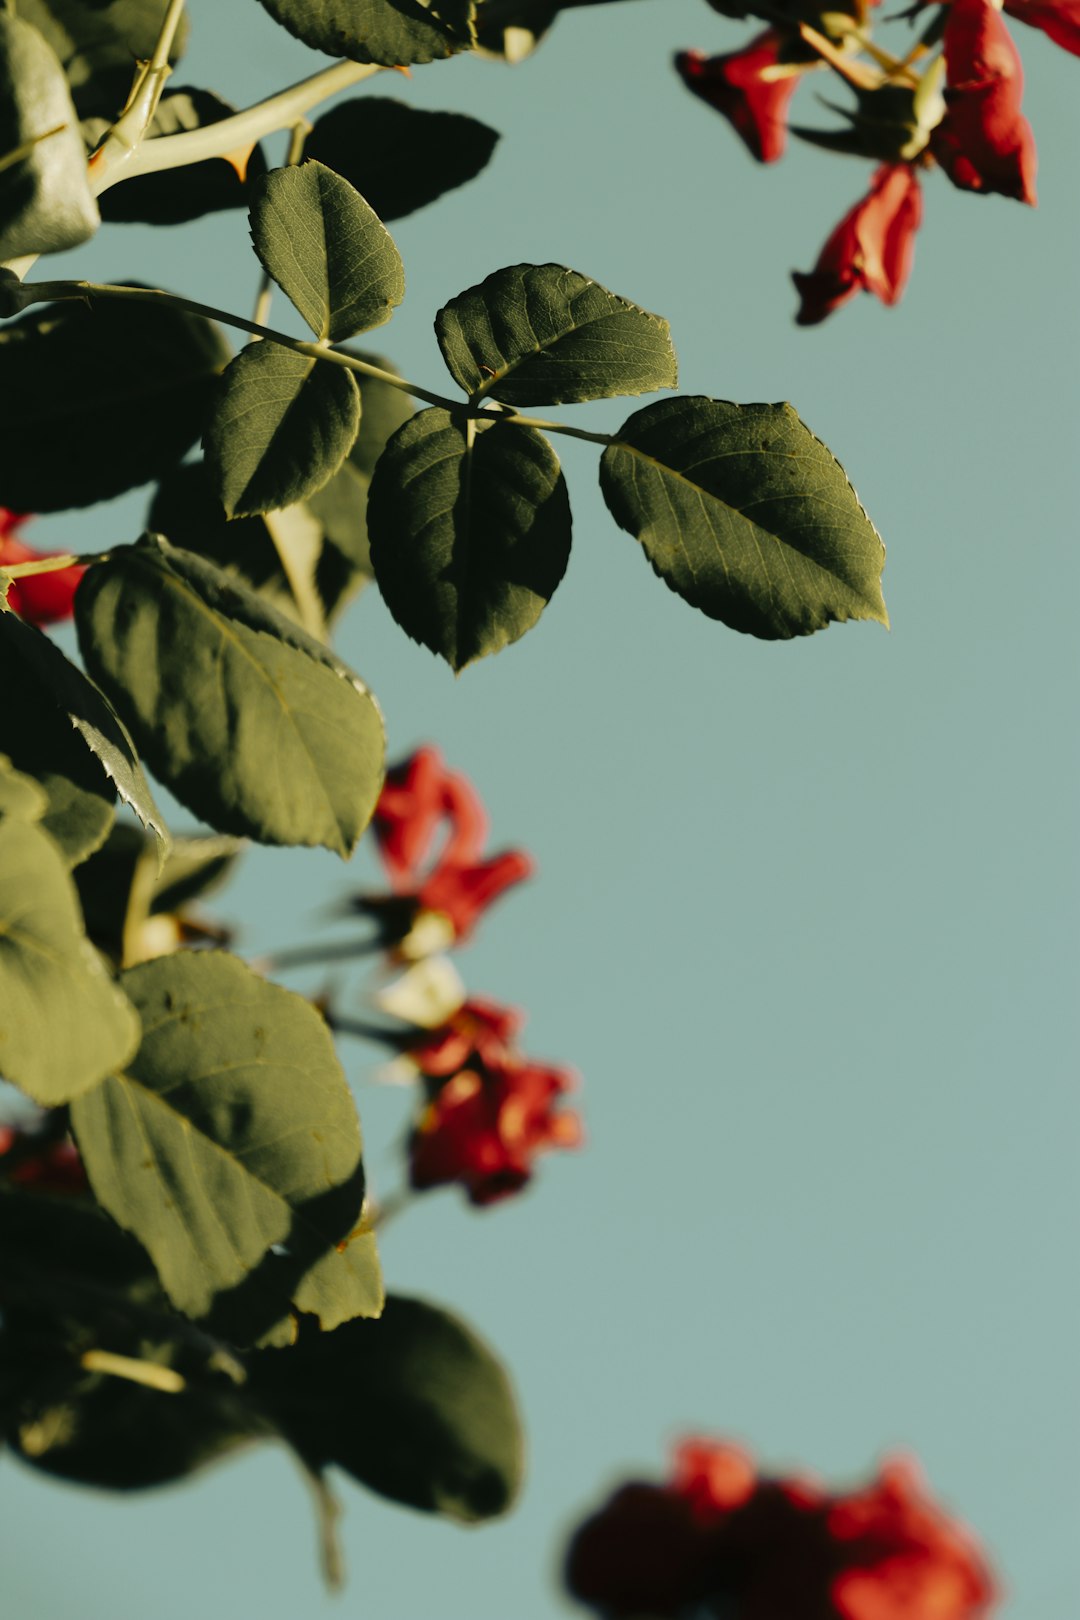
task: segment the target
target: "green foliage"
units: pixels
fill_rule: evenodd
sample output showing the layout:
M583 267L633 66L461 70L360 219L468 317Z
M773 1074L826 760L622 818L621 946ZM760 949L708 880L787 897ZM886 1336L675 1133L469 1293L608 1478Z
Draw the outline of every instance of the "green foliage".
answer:
M72 866L100 846L111 824L116 793L155 834L163 852L170 839L126 729L103 694L66 658L46 635L22 623L13 613L0 614L0 684L6 693L18 692L18 701L0 705L0 745L19 770L35 775L48 800L42 824Z
M475 0L260 0L269 14L305 43L334 56L345 56L361 62L391 65L431 62L472 46Z
M351 184L322 163L307 161L302 166L274 170L256 186L250 216L253 243L263 266L294 304L319 339L337 343L386 322L405 295L404 271L398 250L371 207Z
M90 570L80 589L76 610L80 644L88 668L119 707L151 768L189 808L221 830L273 843L323 845L347 857L371 815L382 781L384 742L381 715L362 681L327 649L203 559L149 536Z
M99 223L98 209L91 192L75 112L61 65L41 34L20 17L0 11L0 260L28 253L51 252L73 247L91 237Z
M667 322L616 296L579 273L558 265L517 265L495 272L451 301L436 315L436 334L447 365L456 382L473 398L492 397L515 407L577 402L676 386L677 366Z
M0 815L0 983L0 1072L44 1107L65 1103L98 1081L112 1065L126 1061L138 1043L138 1022L131 1006L113 984L85 938L75 889L58 847L38 823L45 796L34 796L6 762L0 764L3 809Z
M46 512L90 505L157 478L179 461L201 433L215 377L231 352L216 326L162 303L98 303L92 308L72 302L45 306L0 329L0 434L5 452L0 481L0 501L12 510Z
M508 1378L489 1348L453 1315L419 1300L391 1295L379 1322L351 1322L330 1335L302 1332L297 1344L286 1352L266 1351L251 1360L253 1390L299 1452L316 1468L336 1464L382 1495L418 1509L468 1521L488 1518L508 1509L520 1488L523 1463L522 1431Z
M425 111L390 98L367 95L340 104L317 119L305 143L305 153L343 176L363 196L381 221L402 218L474 178L489 163L499 134L478 120L458 113Z
M225 511L231 517L264 513L295 503L324 485L341 465L358 431L361 399L352 374L347 369L319 364L314 358L268 342L249 345L232 360L225 373L203 437L209 470Z
M601 488L616 522L639 540L658 575L691 605L737 629L769 640L808 634L835 620L870 618L888 624L879 584L885 549L838 462L786 404L742 406L698 396L649 405L629 418L601 460Z
M143 1038L136 1055L72 1105L72 1124L95 1195L106 1210L146 1248L175 1307L195 1317L207 1315L218 1296L246 1282L245 1308L257 1333L293 1304L330 1328L357 1315L378 1314L383 1297L372 1237L357 1233L365 1190L357 1113L324 1022L307 1001L263 979L225 953L178 953L127 971L121 982L142 1018Z
M455 671L519 638L534 625L564 574L569 555L571 531L569 500L557 457L545 437L531 428L497 422L459 420L441 407L419 412L395 434L378 465L372 485L369 512L373 564L381 592L395 618L411 637L445 658Z
M180 224L218 211L249 206L252 183L266 172L266 162L260 145L255 147L247 160L244 179L230 161L216 158L183 167L135 177L104 192L98 203L103 221L116 223ZM178 87L162 97L147 134L150 139L201 129L231 115L235 109L211 91L190 87ZM108 119L84 120L83 135L88 145L96 145L109 126Z
M80 118L99 116L115 119L131 89L133 62L150 59L160 30L164 8L160 0L45 0L17 0L18 15L41 31L61 62ZM169 61L178 61L188 37L187 17L180 20Z

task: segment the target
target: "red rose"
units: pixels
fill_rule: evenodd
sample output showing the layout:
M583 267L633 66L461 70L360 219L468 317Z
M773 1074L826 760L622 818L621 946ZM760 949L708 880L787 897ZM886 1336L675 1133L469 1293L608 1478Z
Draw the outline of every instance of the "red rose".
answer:
M742 51L711 57L694 50L680 52L674 59L676 69L686 86L729 121L756 159L762 162L775 162L782 156L786 143L788 107L803 67L780 63L780 51L785 42L784 35L769 29L752 40Z
M1011 16L1043 31L1052 40L1070 53L1080 55L1080 0L1006 0L1004 10Z
M796 320L799 325L817 324L861 290L872 293L889 306L899 301L913 262L914 238L923 217L921 191L915 170L907 163L885 164L875 172L869 194L845 215L825 243L812 273L793 272L793 279L802 301Z
M481 915L505 890L533 874L534 862L524 851L512 850L479 859L487 833L487 817L473 786L461 775L447 771L437 750L426 746L389 771L372 822L379 850L396 894L389 898L362 896L351 902L354 908L377 919L385 945L407 960L461 941L469 935ZM424 868L440 828L446 828L446 840L434 860Z
M37 626L69 619L72 615L75 592L86 570L81 564L12 581L7 594L7 605L28 623ZM56 552L40 552L24 544L14 536L16 529L27 520L26 516L0 508L0 568L63 554Z
M519 1191L531 1178L533 1158L542 1151L576 1146L582 1138L577 1114L556 1111L560 1097L577 1083L570 1070L527 1062L513 1053L496 1062L477 1062L432 1085L430 1098L417 1123L410 1142L410 1183L418 1190L454 1183L464 1186L472 1203L483 1206Z
M1020 55L993 0L953 0L948 9L943 41L946 70L946 113L930 139L933 155L957 187L979 192L994 192L1034 205L1037 156L1033 134L1021 110L1023 76Z
M442 1024L434 1029L419 1029L402 1042L403 1051L421 1074L431 1078L446 1078L461 1070L474 1060L492 1067L505 1064L510 1056L512 1045L524 1022L524 1015L519 1009L476 998L468 998Z
M678 1448L674 1477L666 1487L637 1484L625 1487L577 1531L569 1548L566 1576L570 1592L611 1620L643 1614L673 1620L693 1606L740 1620L984 1620L998 1594L974 1539L926 1496L916 1465L903 1458L885 1463L879 1478L863 1490L837 1496L806 1480L761 1478L744 1452L727 1444L693 1440Z

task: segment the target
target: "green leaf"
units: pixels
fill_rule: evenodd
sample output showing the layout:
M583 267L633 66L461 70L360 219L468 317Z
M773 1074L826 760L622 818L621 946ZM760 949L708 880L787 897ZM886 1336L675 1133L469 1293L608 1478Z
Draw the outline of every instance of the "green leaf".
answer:
M133 1059L74 1104L71 1121L94 1193L107 1212L146 1248L173 1303L184 1313L202 1317L230 1290L253 1290L279 1314L289 1301L330 1329L358 1315L376 1315L382 1306L381 1284L371 1234L356 1235L365 1194L360 1131L355 1106L323 1019L305 999L259 977L238 960L223 953L181 952L131 969L121 981L143 1019L143 1041Z
M295 1347L254 1355L249 1362L251 1385L298 1451L316 1468L336 1463L379 1494L419 1509L471 1522L506 1512L521 1486L524 1437L507 1373L487 1345L456 1317L422 1301L391 1294L379 1322L352 1322L330 1334L303 1333Z
M18 151L24 155L0 166L0 261L26 254L53 252L77 246L94 234L100 222L97 205L90 188L83 145L63 69L42 35L21 17L0 11L0 157Z
M216 158L127 179L103 193L98 203L103 221L110 223L179 224L218 211L249 206L252 182L267 171L262 148L256 144L247 159L244 179L228 159ZM178 87L162 97L147 135L152 139L208 127L233 114L236 109L212 92L192 87ZM110 123L106 119L83 121L83 138L91 148L97 145Z
M220 830L272 843L323 845L347 857L371 815L383 781L384 735L378 708L360 679L330 651L201 558L149 536L133 547L119 548L85 577L75 604L78 633L86 664L123 713L149 765L186 806Z
M371 206L348 181L320 162L306 161L301 165L274 170L256 185L250 215L251 236L261 263L298 309L318 339L336 343L386 322L405 295L404 269L398 250Z
M270 15L306 44L331 55L389 66L429 62L472 47L475 0L260 0Z
M227 367L202 440L213 484L229 516L247 516L291 505L323 486L340 466L357 434L360 417L360 396L352 374L344 368L308 357L265 340L246 347Z
M176 840L160 870L154 842L131 824L114 825L103 847L77 868L74 875L87 932L93 943L118 965L128 966L164 952L162 931L148 925L153 918L178 912L225 881L244 846L243 841L223 836L189 837ZM171 942L164 932L165 949Z
M470 443L470 426L439 407L417 413L395 434L379 462L372 482L368 513L372 560L379 587L396 621L413 638L445 658L455 671L519 638L535 624L562 577L570 554L571 523L568 496L556 455L547 440L534 429L497 422L475 424L475 439Z
M48 798L41 786L32 778L17 771L8 756L0 753L0 817L10 816L14 819L30 823L40 822L48 807Z
M0 706L0 748L9 755L17 768L37 778L49 801L43 824L71 865L78 863L101 845L112 823L116 793L158 838L162 853L168 848L169 834L144 775L132 741L108 700L46 635L9 614L0 614L0 689L19 697Z
M89 505L155 479L180 460L201 433L215 378L228 359L229 349L216 326L164 304L103 301L91 308L70 301L41 307L0 328L0 439L5 447L0 477L0 503L11 510L45 512Z
M99 115L112 119L118 116L131 89L134 62L151 58L165 13L162 0L44 0L17 0L18 16L37 27L62 62L80 117ZM170 62L178 61L188 39L187 17L181 17L170 54Z
M404 217L474 178L489 162L499 135L477 119L456 113L426 111L390 98L364 95L337 105L317 120L305 143L305 153L345 178L364 197L382 222Z
M101 1079L112 1065L124 1062L138 1045L139 1025L132 1008L110 980L97 954L85 939L76 891L56 844L41 827L11 814L0 819L0 1075L19 1086L36 1102L49 1108L68 1102Z
M667 322L614 295L582 275L561 265L523 265L499 270L449 302L435 317L436 335L446 363L455 380L472 398L491 396L516 407L585 401L676 386L677 365Z
M738 630L766 639L784 639L817 631L832 620L872 619L889 624L879 584L885 549L839 463L787 404L736 404L698 396L651 404L630 417L601 458L601 489L617 524L639 539L656 573L692 606Z

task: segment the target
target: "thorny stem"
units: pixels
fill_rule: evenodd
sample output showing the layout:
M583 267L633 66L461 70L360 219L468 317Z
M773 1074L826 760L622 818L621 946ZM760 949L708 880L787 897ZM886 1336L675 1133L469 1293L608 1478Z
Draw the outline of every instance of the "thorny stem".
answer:
M295 126L308 110L342 90L386 69L377 65L342 61L252 106L215 123L198 129L158 138L142 144L117 179L147 174L228 155L255 143L263 137Z
M466 413L469 418L486 422L505 421L520 426L528 426L606 446L614 442L614 437L539 418L523 416L507 405L492 400L493 409L481 402L446 397L393 373L322 343L297 339L259 323L165 290L75 281L26 283L18 292L18 309L49 300L83 300L91 304L96 298L117 298L168 304L206 319L217 321L274 342L314 360L332 363L372 378L458 415Z
M131 170L131 166L157 109L165 83L171 72L169 56L186 0L170 0L150 60L139 65L132 91L120 116L112 125L88 161L88 169L91 189L97 196Z

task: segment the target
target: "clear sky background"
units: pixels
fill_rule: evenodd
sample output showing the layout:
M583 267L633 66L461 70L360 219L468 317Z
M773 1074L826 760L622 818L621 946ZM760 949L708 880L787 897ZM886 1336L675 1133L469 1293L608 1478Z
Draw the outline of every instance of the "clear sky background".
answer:
M750 33L694 0L633 0L562 18L541 51L517 70L463 58L370 86L420 106L473 112L504 134L490 168L472 185L393 227L409 277L406 304L375 340L414 381L443 385L430 323L439 304L498 267L522 261L562 261L671 320L684 390L744 401L789 399L844 463L889 549L884 585L894 628L849 624L791 644L762 644L702 618L668 592L600 502L594 448L560 439L576 525L569 573L534 633L458 679L396 629L373 590L349 611L338 645L382 700L395 757L428 738L477 783L491 811L494 842L533 850L541 875L494 910L460 964L471 989L528 1007L527 1050L580 1069L587 1147L546 1159L521 1199L475 1213L455 1191L429 1196L385 1233L387 1283L453 1305L499 1348L514 1372L529 1430L530 1470L522 1503L504 1523L469 1532L391 1507L342 1478L350 1586L335 1600L320 1589L306 1488L284 1454L266 1448L180 1486L126 1501L59 1485L0 1460L5 1613L22 1620L352 1615L391 1620L558 1620L557 1555L567 1528L622 1476L660 1474L671 1439L688 1430L740 1438L772 1469L799 1466L846 1485L897 1446L920 1455L936 1492L983 1537L1008 1585L1008 1620L1070 1620L1078 1612L1075 1219L1077 1019L1076 644L1080 62L1016 23L1041 161L1038 210L961 193L931 174L913 281L894 311L863 296L819 329L797 330L789 269L810 269L825 235L866 188L870 165L797 146L773 169L756 166L724 123L682 89L669 64L675 48L735 49ZM142 279L249 314L258 277L240 213L165 232L113 225L47 273ZM324 853L254 853L217 910L243 920L246 954L314 935L318 908L375 878L366 846L348 869ZM192 0L193 44L179 77L247 103L323 65L249 1ZM353 1043L342 1054L358 1090L376 1191L396 1186L409 1096L366 1083L374 1053ZM113 504L37 522L36 544L91 549L138 535L149 494L143 491ZM614 401L575 410L577 423L611 431L638 403ZM341 981L357 1013L361 979Z

